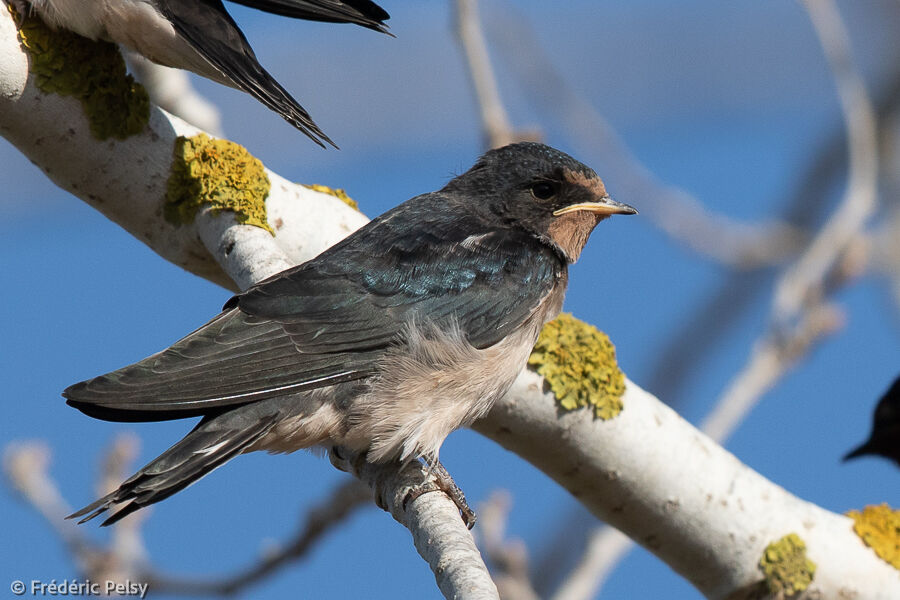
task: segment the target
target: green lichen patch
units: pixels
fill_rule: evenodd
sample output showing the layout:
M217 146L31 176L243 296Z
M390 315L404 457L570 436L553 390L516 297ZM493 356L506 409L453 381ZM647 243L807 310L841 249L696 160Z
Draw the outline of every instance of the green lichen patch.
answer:
M867 546L871 547L878 556L896 569L900 570L900 510L891 509L886 503L876 506L867 506L861 511L850 511L846 514L854 520L854 530Z
M305 187L314 191L327 194L337 198L355 210L359 211L358 203L348 196L345 190L341 188L333 188L320 184L301 184Z
M31 58L30 71L34 74L36 86L44 93L76 97L81 103L93 136L101 141L109 138L124 139L143 131L149 121L150 103L146 90L127 73L124 60L116 45L106 42L95 42L65 30L53 31L35 16L22 18L12 11L18 26L20 42Z
M759 563L759 567L765 576L765 583L769 592L777 597L790 597L806 589L813 580L817 565L807 557L805 543L797 534L791 533L768 545L765 549Z
M265 201L270 191L270 182L261 162L241 146L228 140L212 139L203 133L190 137L178 136L174 149L174 159L168 181L164 212L165 220L175 224L191 224L201 206L210 205L215 212L226 210L233 212L237 222L263 228L274 235L272 228L268 225Z
M546 380L563 410L573 410L583 407L590 407L596 417L605 420L615 417L623 408L622 397L625 389L624 375L617 365L614 347L608 336L595 327L575 318L570 314L564 313L545 325L527 362Z

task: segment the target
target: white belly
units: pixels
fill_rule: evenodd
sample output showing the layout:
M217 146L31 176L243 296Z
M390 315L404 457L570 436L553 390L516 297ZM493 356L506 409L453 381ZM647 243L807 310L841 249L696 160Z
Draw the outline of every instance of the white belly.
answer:
M51 27L67 29L93 40L104 40L113 42L135 51L153 61L166 66L190 70L217 80L222 80L221 74L196 52L191 46L178 36L172 24L158 12L153 3L148 0L32 0L32 5Z

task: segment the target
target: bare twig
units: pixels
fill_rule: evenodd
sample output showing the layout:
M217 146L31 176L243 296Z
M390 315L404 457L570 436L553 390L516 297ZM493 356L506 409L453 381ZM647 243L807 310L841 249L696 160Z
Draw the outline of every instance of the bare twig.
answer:
M830 0L804 0L834 75L848 133L849 174L847 188L841 203L798 260L785 271L776 288L772 311L773 328L760 338L747 364L731 381L713 413L706 419L706 426L713 436L724 440L742 416L815 342L835 329L841 321L836 309L826 304L825 296L845 283L856 271L846 268L848 257L852 257L855 245L876 205L878 153L875 116L861 77L853 66L848 39L835 4Z
M467 61L468 70L479 108L484 133L488 147L496 148L513 142L539 138L538 132L517 132L513 127L500 97L499 87L490 62L489 55L478 12L477 0L456 0L456 32Z
M832 269L853 239L860 234L876 208L877 190L878 152L875 114L867 93L864 82L853 62L849 39L836 6L832 0L803 0L834 75L848 136L849 170L847 189L842 202L796 263L791 267L778 284L774 301L773 316L778 326L798 317L805 304L817 302L822 294L822 287Z
M844 198L829 220L796 262L784 272L776 289L772 321L776 328L764 334L756 343L748 361L732 380L712 411L703 422L702 430L714 440L721 441L727 438L764 394L821 339L838 328L843 320L839 309L824 302L825 296L841 286L857 273L855 255L868 218L874 211L876 202L878 151L874 112L861 78L853 65L847 36L836 7L831 0L804 0L834 74L848 132L849 179ZM580 565L578 575L591 570L598 573L609 573L611 561L618 562L625 553L622 542L610 533L607 539L602 531L591 542L595 560L591 566ZM585 589L599 590L600 581L596 585Z
M540 597L535 590L530 579L527 551L521 539L506 540L506 527L512 500L508 492L504 490L495 490L479 508L479 535L480 545L491 568L493 578L497 586L501 600L536 600Z
M42 515L63 541L81 570L94 580L146 582L154 592L184 595L225 595L237 593L287 565L306 556L319 540L356 509L368 504L372 498L371 490L357 480L351 480L340 486L316 507L307 513L303 526L288 544L251 565L226 578L205 580L181 578L162 573L147 565L146 554L140 533L140 525L148 512L143 511L130 515L113 526L113 538L106 548L87 539L76 523L64 517L73 511L63 499L55 483L48 473L50 451L43 443L9 444L4 453L4 471L13 488L20 492L26 501ZM98 488L102 494L118 485L136 453L138 441L134 435L119 435L104 456Z
M352 479L339 486L317 506L306 513L305 522L290 542L281 548L267 554L254 564L240 570L236 574L216 580L192 580L179 578L153 571L145 573L142 580L147 581L154 592L184 595L233 595L258 582L291 563L304 558L319 540L336 526L344 522L351 513L372 501L372 492L358 480Z
M746 310L760 301L777 274L766 271L748 272L732 272L726 273L716 289L698 303L693 313L682 318L676 330L663 345L645 381L648 389L665 393L666 402L677 407L686 379L715 347L717 343ZM831 196L831 191L844 181L847 156L844 126L841 122L813 152L802 173L793 184L782 212L783 220L802 230L811 230L830 206L824 201ZM873 90L873 95L880 139L880 178L884 187L883 198L887 204L891 198L900 199L900 119L900 71L889 73L889 82ZM870 257L867 268L887 278L896 303L900 305L900 214L890 207L878 229L871 234Z
M91 579L116 581L127 579L141 581L138 574L139 565L143 558L143 546L135 525L123 525L128 518L115 526L114 539L110 547L105 548L89 540L74 522L65 518L72 512L49 473L50 451L45 444L37 442L9 444L4 451L4 471L12 487L22 494L23 498L42 515L64 543L81 571ZM123 463L120 459L127 458L125 448L133 442L122 436L113 444L104 461L107 465ZM121 533L117 531L123 527L133 529Z
M44 442L35 442L10 443L4 450L3 461L4 472L12 488L21 494L24 500L38 511L58 535L82 569L88 571L102 554L101 549L88 540L74 522L65 520L66 515L72 512L60 493L55 483L50 477L48 471L51 455L49 448Z
M535 41L539 37L511 3L505 1L501 17L486 21L489 36L528 96L543 108L548 118L561 117L571 137L582 145L585 155L592 156L591 162L604 165L603 176L616 194L636 206L667 234L701 254L735 267L748 268L781 263L798 252L804 236L790 225L775 221L762 224L746 224L709 210L685 191L660 183L633 155L606 120L563 78Z
M554 595L552 600L582 600L594 598L605 581L620 561L634 547L634 542L624 534L610 526L603 526L596 529L589 537L587 547L580 561L565 579Z

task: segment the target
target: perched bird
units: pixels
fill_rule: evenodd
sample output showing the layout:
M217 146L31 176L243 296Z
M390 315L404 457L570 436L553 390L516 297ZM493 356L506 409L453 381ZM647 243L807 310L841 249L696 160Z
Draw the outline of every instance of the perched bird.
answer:
M323 147L323 141L335 145L318 127L304 108L260 65L248 41L226 10L221 0L15 0L22 11L27 1L50 27L67 29L93 40L108 40L122 45L161 65L188 70L218 82L247 92ZM390 15L371 0L234 0L241 4L276 14L308 20L357 24L387 34L384 22Z
M95 418L127 422L203 417L188 435L103 498L72 515L87 520L124 503L103 525L111 523L138 509L168 497L240 453L252 451L287 452L315 446L350 448L376 463L422 458L439 473L446 473L438 460L438 451L447 434L485 414L497 397L505 393L525 364L542 326L559 313L567 283L567 269L578 257L596 224L612 214L636 214L633 208L611 200L596 172L560 151L538 143L521 143L486 152L469 171L451 180L443 189L416 197L392 209L309 262L277 274L227 301L221 314L168 349L134 364L65 389L68 404Z
M881 398L874 412L872 431L868 440L845 456L844 460L850 459L865 455L879 455L892 460L900 466L900 377L898 377L887 391Z

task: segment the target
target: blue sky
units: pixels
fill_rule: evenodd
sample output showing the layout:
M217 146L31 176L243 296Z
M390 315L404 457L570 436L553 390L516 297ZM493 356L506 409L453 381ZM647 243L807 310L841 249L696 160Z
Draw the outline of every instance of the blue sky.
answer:
M525 0L514 3L536 30L537 41L575 89L612 123L629 147L662 182L682 187L717 211L742 219L762 221L780 214L812 152L841 125L833 86L811 27L799 3L751 2L572 1L564 4ZM8 144L0 141L0 208L0 261L6 284L0 363L7 412L0 441L43 439L54 449L51 471L73 508L93 500L98 457L118 430L136 431L143 440L141 465L172 444L190 428L183 422L126 426L94 421L65 406L58 393L71 383L111 370L160 350L217 313L230 294L169 264L94 211L56 188ZM450 26L448 2L385 1L395 39L358 28L299 23L230 6L262 61L343 150L322 151L250 97L202 80L196 87L221 106L226 133L288 179L346 188L368 216L376 215L414 195L437 188L470 165L482 149L477 113ZM868 434L871 409L900 366L900 322L884 281L867 276L835 298L846 313L846 327L824 343L767 395L727 445L742 461L803 498L838 512L885 500L897 506L897 470L884 460L864 459L844 465L838 459ZM273 540L285 539L307 508L323 497L342 477L323 459L301 452L290 456L242 455L197 484L156 506L144 529L150 558L161 569L180 575L221 574L246 563ZM605 330L617 346L621 366L636 382L649 385L661 350L709 294L726 284L728 271L665 237L645 217L609 220L597 230L572 275L565 309ZM438 597L432 575L411 546L408 533L379 510L369 507L324 541L306 560L251 590L247 597ZM509 535L524 539L536 564L564 523L587 519L569 495L521 460L470 431L451 434L440 455L474 504L499 487L512 491ZM728 336L688 370L683 388L672 398L685 418L699 422L745 358L767 315L773 273L763 273L751 306L730 323ZM77 574L63 547L41 518L5 489L0 495L4 521L0 553L3 581L71 578ZM496 57L502 90L515 125L541 127L547 142L575 155L601 173L614 197L641 209L641 199L617 195L617 176L592 157L591 141L566 130L560 117L534 101ZM842 4L865 75L875 86L896 61L896 3ZM699 598L697 592L653 556L639 549L630 555L610 580L602 598ZM504 27L507 3L488 0L484 11L493 25ZM86 531L99 539L107 534L90 523ZM681 341L687 351L696 339L693 333Z

